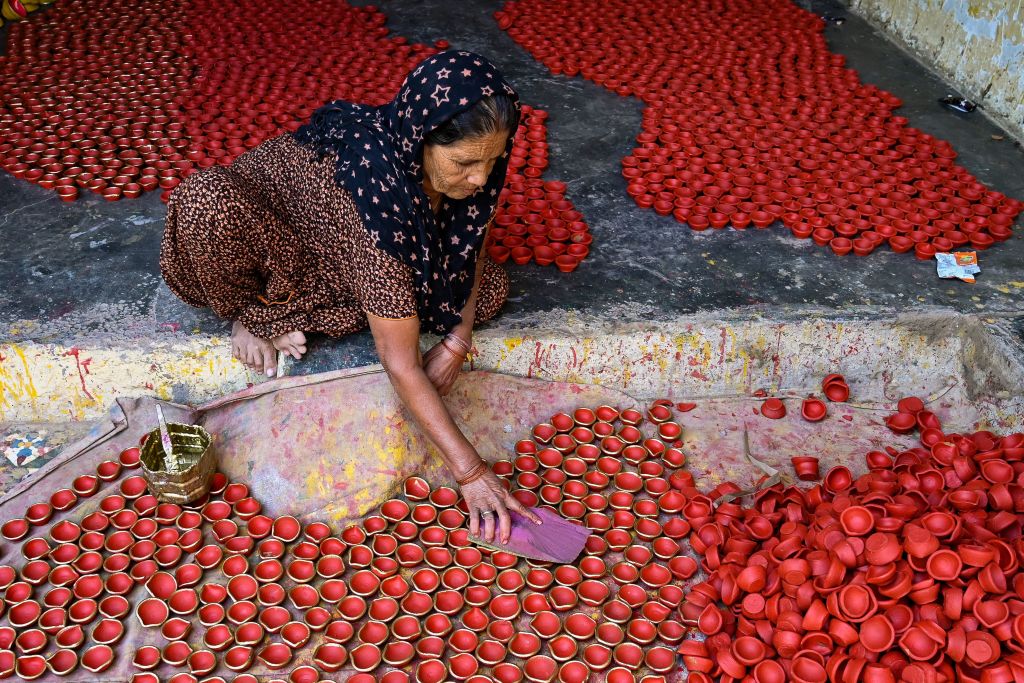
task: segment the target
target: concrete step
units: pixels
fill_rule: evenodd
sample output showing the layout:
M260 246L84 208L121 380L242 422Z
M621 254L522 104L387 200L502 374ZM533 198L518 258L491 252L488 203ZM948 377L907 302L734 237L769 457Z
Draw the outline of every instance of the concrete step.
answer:
M852 401L885 409L903 395L942 396L945 404L959 407L956 424L964 428L980 422L1012 430L1024 414L1018 389L1024 376L1017 318L981 318L938 312L886 316L869 310L839 314L805 308L770 315L760 310L685 316L670 320L619 322L564 310L551 311L531 319L504 318L476 333L476 368L520 376L606 386L643 398L665 396L677 400L749 395L758 389L797 397L820 392L821 377L832 372L844 373L852 389ZM116 397L148 395L195 405L266 379L252 374L231 357L227 336L167 331L155 336L138 336L114 345L103 335L69 342L0 342L0 425L93 420L102 416ZM313 340L307 360L286 362L286 374L306 374L376 362L368 333L337 340Z

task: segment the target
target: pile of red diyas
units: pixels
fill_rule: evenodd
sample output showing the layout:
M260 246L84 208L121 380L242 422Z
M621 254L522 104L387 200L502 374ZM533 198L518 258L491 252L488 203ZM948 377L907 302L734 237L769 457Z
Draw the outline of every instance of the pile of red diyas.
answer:
M442 40L434 46L408 43L404 37L390 36L385 16L373 7L354 7L346 3L315 3L290 9L287 22L266 13L264 5L248 0L224 6L194 5L188 16L190 33L184 40L183 52L198 73L180 99L186 133L190 141L189 158L200 168L227 163L251 147L286 130L295 130L321 104L336 99L378 105L390 101L411 69L430 54L449 46Z
M344 3L301 5L290 10L289 21L283 23L266 14L264 6L250 0L225 5L152 6L135 0L117 0L98 14L82 0L71 0L52 9L44 19L15 26L10 30L8 54L0 58L0 165L16 176L56 190L63 200L73 201L84 188L113 201L160 189L165 202L182 179L198 169L227 164L249 149L285 131L293 131L322 103L336 99L379 105L391 99L410 69L431 53L449 47L444 40L429 46L389 35L384 15L372 7L354 7ZM564 197L565 183L541 180L547 165L546 112L524 106L524 119L511 156L507 186L502 195L489 253L497 261L553 263L564 271L572 271L588 253L591 237L579 211ZM134 36L126 45L120 36Z
M576 565L552 566L473 546L466 537L464 504L455 490L410 477L401 496L384 502L376 513L336 533L326 524L265 515L245 485L216 476L210 496L190 506L159 504L129 470L138 465L138 451L130 448L0 528L7 541L21 544L23 567L0 567L8 627L0 627L0 675L68 674L80 667L100 673L127 647L121 621L132 613L144 627L161 631L162 644L133 650L136 683L158 683L157 672L180 667L174 683L191 683L210 674L256 683L252 673L274 672L291 683L316 683L343 669L352 683L465 680L474 683L583 683L593 676L618 683L664 681L681 655L691 681L730 680L821 682L932 681L1016 681L1024 678L1024 583L1021 579L1024 435L948 434L920 399L906 398L886 421L896 431L920 430L921 447L867 453L868 473L856 479L847 467L835 467L811 490L776 486L760 491L749 508L719 499L740 489L729 482L702 494L687 471L672 403L658 400L644 412L603 406L554 415L492 467L525 505L546 505L594 531ZM95 496L96 510L73 521L77 501ZM691 624L708 636L704 641L684 640ZM707 575L687 591L681 586L703 569ZM700 563L688 554L687 543L703 557Z
M901 101L891 94L860 82L857 72L844 66L844 57L829 52L822 32L825 21L788 0L692 0L684 8L655 0L616 0L595 5L585 0L511 0L496 15L499 25L554 73L580 75L623 96L636 96L646 104L636 149L621 161L628 192L640 206L687 223L692 229L766 227L779 220L798 238L809 238L839 254L867 255L886 241L895 252L913 251L922 260L957 248L984 249L1011 236L1011 226L1024 204L987 188L955 161L956 154L949 143L907 126L907 119L892 114Z
M71 201L85 188L112 200L134 197L186 172L191 166L184 157L189 142L184 137L176 96L187 84L190 69L180 54L185 19L183 5L152 5L131 0L116 0L100 10L83 0L73 0L56 5L32 20L10 25L6 55L0 58L0 165L16 176L56 190L62 199Z
M389 100L413 65L446 43L431 47L388 36L385 17L373 8L356 8L344 3L304 5L291 9L288 23L267 16L264 5L248 0L221 7L197 4L155 5L134 0L115 0L100 11L82 0L59 3L37 20L11 25L7 54L0 58L0 164L12 174L56 191L69 202L86 188L110 200L138 197L141 192L162 189L164 200L181 179L197 169L227 163L265 139L295 128L318 104L337 98L376 104Z
M559 181L542 181L542 174L549 164L546 126L547 112L523 104L523 116L509 160L508 179L502 192L489 239L488 253L494 261L501 263L511 259L520 266L534 260L539 266L554 264L563 272L572 272L589 252L592 236L581 214L565 197L566 183Z
M775 486L758 493L749 509L689 491L682 512L693 528L690 543L702 556L707 579L691 588L680 611L685 623L694 623L707 637L704 642L687 641L678 648L693 681L730 680L866 683L900 681L1024 681L1024 574L1018 569L1022 554L1020 513L1024 510L1024 433L1000 438L990 432L947 435L920 399L901 400L898 412L886 420L896 432L921 431L921 445L902 452L894 448L867 453L868 473L856 478L844 465L829 469L821 484L808 490ZM816 458L793 459L798 471L817 467Z

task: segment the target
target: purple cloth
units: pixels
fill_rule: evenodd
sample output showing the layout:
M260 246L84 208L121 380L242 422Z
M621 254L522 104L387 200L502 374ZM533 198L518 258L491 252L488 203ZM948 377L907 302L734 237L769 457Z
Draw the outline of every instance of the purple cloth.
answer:
M573 562L578 557L591 533L586 527L569 521L549 510L540 508L530 508L544 523L539 525L513 511L509 511L512 522L512 527L508 543L502 544L497 539L493 542L487 542L481 538L470 535L469 539L480 546L510 553L527 558L564 564Z

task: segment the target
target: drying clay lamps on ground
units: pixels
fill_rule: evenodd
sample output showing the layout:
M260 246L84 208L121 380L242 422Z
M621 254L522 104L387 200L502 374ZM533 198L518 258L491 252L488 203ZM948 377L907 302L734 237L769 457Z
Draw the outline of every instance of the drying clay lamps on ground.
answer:
M499 205L489 239L488 252L492 259L500 263L510 259L520 265L533 261L540 265L554 265L564 272L571 272L589 253L592 237L582 215L564 196L566 184L559 181L542 181L541 176L548 163L548 148L546 140L546 111L523 105L523 115L510 158L507 182L499 197Z
M448 47L443 40L431 46L388 35L385 16L373 7L357 8L346 3L291 8L290 21L275 26L269 41L266 27L252 20L265 9L251 0L242 0L225 9L199 4L160 7L135 0L121 0L97 13L83 3L59 3L40 20L11 27L0 91L0 165L10 173L56 192L63 201L73 201L89 190L109 201L138 197L144 192L159 192L165 201L183 179L198 170L227 163L267 139L295 129L319 106L333 99L376 105L389 101L410 69L428 55ZM582 216L565 197L566 183L541 180L548 163L545 112L525 106L488 250L495 260L535 261L572 272L589 251L591 236ZM117 40L128 32L136 37L128 45Z
M601 670L621 681L669 670L686 629L675 612L684 596L676 581L693 576L698 568L694 558L679 554L690 526L678 515L694 492L681 452L672 445L684 436L668 402L659 402L644 411L603 407L558 414L534 430L536 441L519 441L507 467L497 462L494 470L517 482L528 473L566 492L559 505L579 505L579 518L597 533L576 565L535 566L511 554L486 551L468 543L459 492L412 477L403 486L406 496L383 502L379 513L337 531L320 522L304 524L294 517L268 517L245 485L215 476L210 497L187 506L159 504L129 472L137 463L130 454L102 466L96 477L76 481L81 496L98 496L98 508L86 515L43 503L31 505L5 528L9 542L22 543L25 567L0 567L7 619L22 634L15 645L28 656L54 638L64 654L46 660L24 659L20 671L25 677L83 669L100 672L127 655L141 673L164 664L191 670L171 679L181 683L224 669L240 674L260 664L292 683L317 683L318 671L301 663L310 659L325 673L351 666L364 675L378 675L381 666L398 667L384 679L442 680L447 676L483 682L485 666L499 679L578 682ZM129 656L120 620L133 613L139 625L162 636L162 647L142 647Z
M902 105L898 97L862 82L842 55L830 53L823 34L825 20L792 2L726 3L699 0L680 13L676 5L655 0L613 0L595 5L587 0L511 0L495 13L498 25L553 73L584 77L620 95L639 98L645 107L635 149L621 161L627 191L638 205L687 224L692 230L767 228L778 221L798 239L809 239L839 255L866 256L882 246L923 259L954 249L984 249L1011 236L1013 224L1024 204L989 188L956 162L957 153L949 143L909 126L906 118L893 114ZM716 46L713 50L678 50L693 41Z
M76 657L25 654L19 660L23 678L77 669L100 671L129 656L141 672L160 665L189 666L198 678L223 668L241 675L259 665L291 683L315 683L320 674L355 668L354 681L473 681L581 683L589 678L655 683L682 658L691 680L822 681L1012 680L1024 670L1024 586L1017 553L1022 523L1014 511L1023 503L1024 435L948 434L921 401L906 399L897 408L920 434L921 447L868 452L866 475L833 466L812 489L770 487L755 495L750 508L719 498L739 488L727 482L703 494L664 435L681 440L682 428L662 402L644 411L603 407L553 415L493 466L517 497L536 505L539 495L516 484L557 481L563 507L594 532L576 564L549 567L471 545L455 514L465 513L457 492L414 477L375 514L341 529L263 515L244 484L219 481L209 500L191 507L157 506L122 473L100 491L99 512L54 511L48 520L28 529L19 541L26 564L0 568L12 644L30 652L50 637ZM162 633L161 647L128 652L118 621L133 612L143 627ZM154 559L120 562L145 543L181 549L162 567ZM109 596L113 576L128 576L145 589ZM817 459L798 455L793 467L817 479ZM81 568L82 575L59 588L60 567ZM213 527L230 520L236 533L216 541ZM72 560L52 569L36 555ZM705 641L685 639L692 624L704 632ZM123 552L110 552L111 538L129 542Z

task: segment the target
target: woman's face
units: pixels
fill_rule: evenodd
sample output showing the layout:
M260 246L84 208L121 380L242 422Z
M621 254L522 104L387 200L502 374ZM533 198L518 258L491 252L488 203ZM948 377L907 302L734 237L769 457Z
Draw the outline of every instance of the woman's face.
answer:
M452 199L461 200L471 195L484 186L495 163L504 154L509 134L506 130L485 135L463 139L447 145L424 145L423 158L424 177L432 189Z

